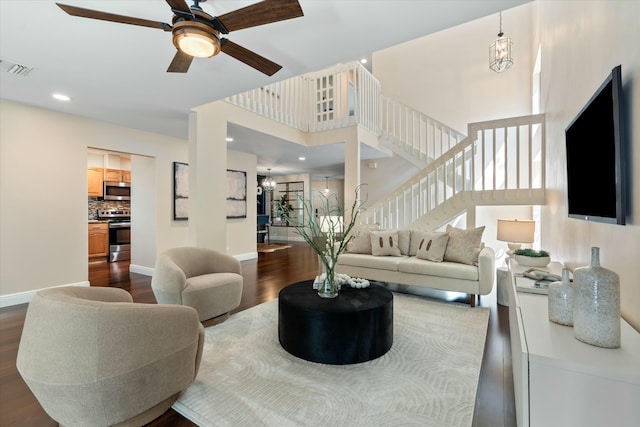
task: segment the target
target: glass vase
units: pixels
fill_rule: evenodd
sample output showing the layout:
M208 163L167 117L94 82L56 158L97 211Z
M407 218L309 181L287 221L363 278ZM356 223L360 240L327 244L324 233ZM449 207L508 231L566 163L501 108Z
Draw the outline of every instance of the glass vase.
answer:
M336 280L333 260L329 257L319 257L321 273L321 280L318 287L318 295L323 298L337 298L340 288Z
M574 304L573 308L575 337L579 340L592 345L605 348L620 348L621 337L620 320L620 300L619 277L616 273L600 266L599 247L591 247L591 264L587 267L577 268L574 272Z

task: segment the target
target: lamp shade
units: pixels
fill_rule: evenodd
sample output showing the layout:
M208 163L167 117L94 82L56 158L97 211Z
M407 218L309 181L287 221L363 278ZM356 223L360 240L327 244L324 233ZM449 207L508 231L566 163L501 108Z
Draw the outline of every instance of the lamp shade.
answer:
M534 241L535 221L531 220L510 220L498 219L497 234L497 240L508 242L521 243L531 243Z

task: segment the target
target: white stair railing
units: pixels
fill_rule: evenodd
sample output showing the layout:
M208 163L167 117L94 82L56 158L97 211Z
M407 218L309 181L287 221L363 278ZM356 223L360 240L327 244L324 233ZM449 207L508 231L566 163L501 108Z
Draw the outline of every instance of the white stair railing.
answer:
M415 176L382 200L365 209L360 218L363 223L378 223L384 228L404 228L418 225L422 228L436 228L452 218L479 205L528 204L544 204L545 148L544 114L468 124L469 136L437 158Z
M440 122L390 98L382 96L382 117L380 137L383 143L393 149L398 154L423 167L455 146L464 139L464 135Z

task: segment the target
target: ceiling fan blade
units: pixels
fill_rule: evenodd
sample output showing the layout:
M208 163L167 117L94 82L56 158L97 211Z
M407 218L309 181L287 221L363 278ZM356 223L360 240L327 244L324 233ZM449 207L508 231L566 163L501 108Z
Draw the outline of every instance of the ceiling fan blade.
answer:
M185 0L166 0L166 1L172 9L173 9L185 12L190 14L192 12L191 11Z
M281 69L283 67L241 46L226 39L221 39L220 43L221 45L221 51L267 75L271 76Z
M125 16L78 7L59 3L56 3L60 8L70 15L75 16L120 23L161 29L165 31L171 31L172 26L166 23L139 18Z
M228 32L266 24L299 17L303 16L303 12L299 3L297 0L266 0L222 15L217 17L219 21L225 28Z
M193 59L193 57L179 50L178 49L170 65L167 70L167 72L182 73L186 73L188 70Z

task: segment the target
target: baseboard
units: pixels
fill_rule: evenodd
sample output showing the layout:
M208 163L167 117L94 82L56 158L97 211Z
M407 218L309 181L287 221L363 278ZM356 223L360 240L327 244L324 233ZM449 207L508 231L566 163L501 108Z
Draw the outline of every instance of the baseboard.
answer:
M292 236L288 237L282 236L283 237L277 236L275 237L271 237L270 241L281 242L306 242L306 241L303 237L299 236Z
M134 264L130 264L129 269L130 273L136 273L141 274L147 276L153 276L154 269L152 268Z
M234 257L240 261L251 260L249 259L254 259L258 258L258 252L256 251L257 252L252 252L244 254L233 255Z
M49 289L48 287L39 289L11 294L5 295L0 295L0 308L12 306L29 303L37 292L42 289ZM64 286L76 286L89 287L90 285L89 280L81 282L51 287L52 288Z

